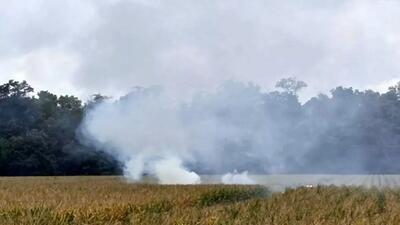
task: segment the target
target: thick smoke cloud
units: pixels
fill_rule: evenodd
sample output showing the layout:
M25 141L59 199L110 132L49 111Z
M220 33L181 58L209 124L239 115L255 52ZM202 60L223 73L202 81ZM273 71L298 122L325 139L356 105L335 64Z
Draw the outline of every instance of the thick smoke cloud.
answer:
M146 173L155 175L161 183L200 183L200 177L190 170L195 169L199 172L217 173L233 171L237 168L242 170L255 168L254 166L248 167L249 163L257 163L271 171L277 171L283 168L282 161L278 159L275 143L271 138L273 129L263 110L263 95L259 87L250 84L246 85L238 82L229 81L219 88L217 92L199 94L188 102L169 98L164 91L156 87L146 89L139 88L115 102L105 102L92 109L87 115L82 127L83 134L96 144L98 148L109 152L121 160L125 165L125 174L130 178L137 181ZM241 174L227 174L222 180L227 183L237 182L246 183L251 183L246 173Z
M25 79L36 88L62 94L76 94L81 97L96 93L120 97L136 86L161 86L165 88L139 89L113 103L103 103L88 114L84 126L85 134L103 149L117 154L118 158L126 164L126 172L134 179L138 179L142 172L158 173L161 182L168 182L164 167L181 174L193 183L198 182L198 177L190 171L205 173L231 173L236 170L254 172L281 173L299 171L315 171L326 165L332 166L325 171L338 172L337 163L341 162L343 171L365 171L365 163L373 158L364 155L362 149L375 149L379 143L356 145L344 155L331 150L333 161L314 154L322 146L339 149L352 141L342 140L341 133L367 141L370 134L347 128L344 124L361 125L359 118L371 118L373 114L364 109L351 106L363 104L362 100L346 101L339 96L348 96L346 89L333 92L334 100L322 95L302 105L293 96L267 92L281 77L296 76L310 85L301 95L303 102L320 92L327 92L333 87L341 85L363 89L370 88L381 91L398 80L400 69L400 32L398 25L400 14L400 1L353 0L325 1L274 1L210 0L200 1L166 0L76 0L64 1L42 0L22 0L10 1L0 0L0 82L10 79ZM382 129L380 136L393 152L396 137L389 129ZM349 160L359 159L360 163L352 164ZM364 99L371 95L357 93ZM259 86L240 83L249 81ZM342 107L350 110L340 114ZM231 79L239 82L222 83Z
M247 184L254 183L246 174L361 174L394 173L399 172L398 159L399 133L398 104L400 93L399 85L384 94L380 94L371 90L363 91L340 87L333 89L330 97L326 95L318 95L302 105L292 87L279 91L265 92L257 84L227 81L213 92L199 92L189 99L185 97L180 99L172 98L159 87L145 88L138 88L118 100L100 103L88 111L81 128L83 137L98 148L116 156L125 166L125 176L137 181L146 173L158 178L161 183L199 183L201 178L196 174L224 174L221 182ZM294 80L289 80L291 84L301 84Z
M303 93L303 98L307 98L319 92L327 92L331 87L342 85L362 88L386 89L388 82L397 80L400 69L398 63L399 59L400 33L397 22L400 14L400 3L396 1L353 0L349 1L267 1L258 0L252 1L188 1L172 0L168 1L150 0L88 0L84 1L18 0L12 2L2 0L0 4L0 82L10 78L27 79L33 86L51 91L84 95L100 92L111 95L120 95L134 86L163 85L171 94L178 95L217 88L224 80L231 79L256 82L265 90L281 77L296 76L309 84L309 88Z
M262 103L261 94L258 87L234 82L227 82L217 93L198 95L189 102L184 102L171 99L159 88L139 89L115 102L104 102L89 112L83 125L83 134L97 144L99 148L108 151L125 163L126 175L134 180L140 180L144 173L154 174L163 183L200 183L199 176L184 167L190 164L201 164L204 169L215 172L224 171L236 166L242 167L252 159L259 158L259 147L264 144L258 139L271 133L258 123L264 118L259 107ZM246 140L252 142L257 146L245 153L242 148L235 150L235 145L245 144ZM227 147L233 152L226 156Z
M108 151L125 163L125 170L128 177L134 180L140 180L143 173L156 173L161 183L196 183L200 181L198 176L194 173L185 170L182 164L184 160L190 160L191 155L186 145L186 139L184 131L184 125L181 120L177 106L162 94L162 91L157 88L144 89L138 88L136 91L122 98L118 102L112 103L104 103L95 108L88 114L83 127L83 131L86 136L93 139L100 149L104 149Z

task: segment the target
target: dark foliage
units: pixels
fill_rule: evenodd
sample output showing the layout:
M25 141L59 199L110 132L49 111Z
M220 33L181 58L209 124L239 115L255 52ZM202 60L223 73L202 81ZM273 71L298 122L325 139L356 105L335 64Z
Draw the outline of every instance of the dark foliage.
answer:
M75 97L71 96L57 96L46 91L39 92L37 96L33 96L33 88L28 85L25 81L21 82L10 80L9 82L0 86L0 176L36 175L75 175L120 174L120 167L116 160L110 156L104 153L83 145L77 140L76 131L81 122L86 105L83 105L81 101Z

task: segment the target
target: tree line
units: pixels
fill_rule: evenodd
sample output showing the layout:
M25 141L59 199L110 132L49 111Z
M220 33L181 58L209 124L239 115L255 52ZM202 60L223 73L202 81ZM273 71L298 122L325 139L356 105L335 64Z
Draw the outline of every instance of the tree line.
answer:
M400 122L400 84L390 87L386 93L380 93L369 90L361 91L351 88L337 87L328 95L321 94L303 103L298 100L297 92L308 85L303 82L290 78L281 80L276 86L281 90L263 93L263 106L268 117L276 125L275 133L271 133L274 147L279 147L281 154L291 153L284 158L290 166L286 173L400 173ZM33 88L25 81L20 82L12 80L0 86L0 176L41 175L108 175L121 174L123 169L121 163L114 157L81 141L77 132L86 112L104 99L102 95L96 95L87 102L83 102L76 97L65 95L58 96L47 91L34 92ZM227 148L227 154L251 147L251 143L226 143L221 148ZM272 172L261 169L265 162L255 162L250 165L243 165L243 168L231 168L242 170L249 169L253 172ZM207 172L207 168L200 168L202 163L191 165L196 172Z
M116 174L121 173L119 163L112 157L100 151L97 151L93 148L83 145L77 138L76 131L82 120L85 110L92 104L96 104L96 98L85 104L75 96L58 96L47 91L41 91L34 95L34 89L25 81L20 82L12 80L0 86L0 176L36 175L99 175Z

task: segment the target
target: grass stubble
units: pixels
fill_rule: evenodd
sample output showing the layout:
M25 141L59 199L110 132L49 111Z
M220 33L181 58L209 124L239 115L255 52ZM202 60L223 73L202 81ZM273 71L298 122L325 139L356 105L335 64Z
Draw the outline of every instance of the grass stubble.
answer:
M186 186L164 186L145 184L129 184L117 177L45 177L27 178L20 178L0 178L0 224L58 225L77 224L169 224L179 225L188 224L198 225L205 224L209 225L218 224L277 224L281 225L342 224L400 224L400 190L390 189L368 189L360 187L348 187L322 186L311 188L301 188L291 189L278 193L271 193L263 186L208 185Z

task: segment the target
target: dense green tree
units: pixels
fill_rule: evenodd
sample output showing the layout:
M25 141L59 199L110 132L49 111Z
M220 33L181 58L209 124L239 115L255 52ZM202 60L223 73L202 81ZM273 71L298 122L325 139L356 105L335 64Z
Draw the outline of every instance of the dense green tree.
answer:
M120 174L120 166L117 161L110 156L93 148L90 148L82 145L77 138L76 132L82 120L84 111L84 107L81 101L77 98L73 96L58 96L46 91L41 91L34 97L32 88L24 81L20 82L11 80L9 82L0 86L0 175L53 175L106 174Z

